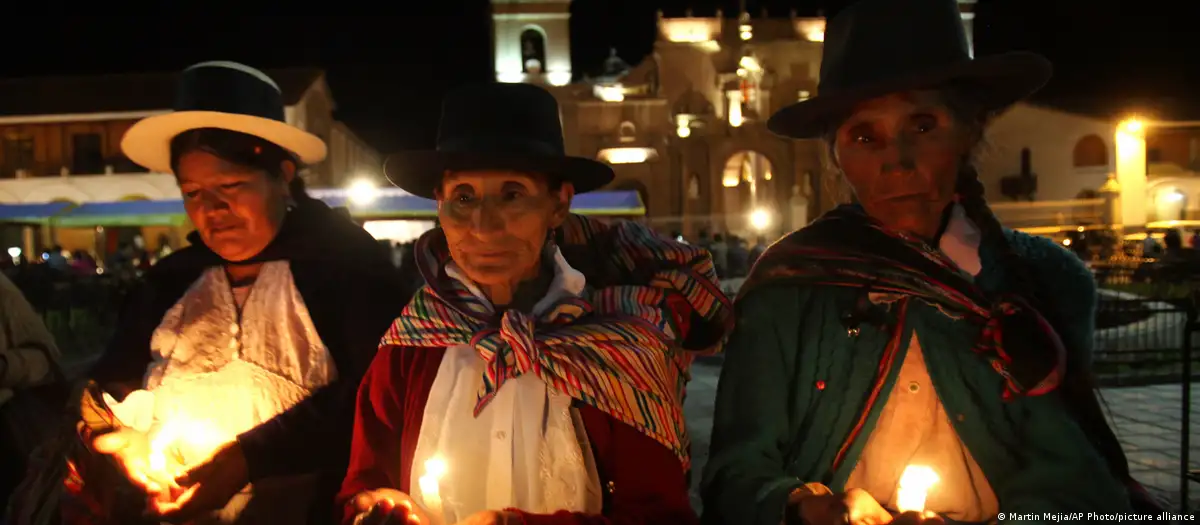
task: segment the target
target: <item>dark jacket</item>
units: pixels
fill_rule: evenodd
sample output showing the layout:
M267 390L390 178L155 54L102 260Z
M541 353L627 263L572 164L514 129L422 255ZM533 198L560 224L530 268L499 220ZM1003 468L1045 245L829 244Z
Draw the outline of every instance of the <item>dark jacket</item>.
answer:
M238 437L246 456L251 481L269 477L321 472L317 496L310 505L310 523L328 523L333 515L332 501L347 466L357 387L377 350L380 339L407 302L413 290L401 280L388 255L367 232L318 201L307 200L289 214L275 240L253 261L288 260L295 284L308 309L314 325L336 364L338 379L286 411ZM206 269L225 263L192 233L192 246L174 253L149 270L138 287L126 299L113 340L90 376L118 399L141 387L151 358L150 338L166 313Z

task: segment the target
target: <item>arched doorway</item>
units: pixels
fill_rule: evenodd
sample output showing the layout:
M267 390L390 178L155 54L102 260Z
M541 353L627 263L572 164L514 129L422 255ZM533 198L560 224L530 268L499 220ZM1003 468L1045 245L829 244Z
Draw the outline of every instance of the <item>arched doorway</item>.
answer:
M522 60L522 72L530 74L539 74L544 71L546 59L545 38L544 32L539 27L531 26L522 31L520 35L520 41Z
M725 217L725 226L731 233L745 237L755 236L765 230L778 225L778 211L773 209L777 199L774 190L774 167L768 158L761 153L751 150L744 150L733 153L726 161L721 176L722 188L722 201Z

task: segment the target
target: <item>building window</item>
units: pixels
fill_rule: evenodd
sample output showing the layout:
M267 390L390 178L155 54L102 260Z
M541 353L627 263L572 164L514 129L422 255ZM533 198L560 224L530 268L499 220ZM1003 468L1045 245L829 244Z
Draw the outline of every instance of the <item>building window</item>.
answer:
M532 74L538 74L544 71L545 65L545 40L543 35L538 29L530 28L523 31L520 36L522 60L522 72Z
M101 135L97 133L82 133L72 135L72 160L71 173L76 174L88 175L101 174L105 172L105 162L103 154Z
M3 175L7 177L15 177L18 170L32 170L34 166L34 138L26 136L9 136L4 139L4 158Z
M1074 147L1073 156L1073 163L1075 168L1098 167L1105 167L1108 165L1107 152L1108 154L1107 146L1102 138L1096 135L1089 135L1080 139Z

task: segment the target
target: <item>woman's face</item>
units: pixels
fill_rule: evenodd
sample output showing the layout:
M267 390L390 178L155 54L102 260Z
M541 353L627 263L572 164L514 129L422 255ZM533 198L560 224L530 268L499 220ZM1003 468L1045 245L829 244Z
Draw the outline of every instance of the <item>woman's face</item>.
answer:
M945 209L954 198L956 181L960 166L978 139L953 117L939 93L932 91L918 91L881 97L861 104L837 130L834 152L838 163L866 212L889 228L909 232L929 239L936 235Z
M551 191L544 176L500 170L475 170L446 173L437 195L439 219L453 259L472 281L485 286L504 286L513 285L536 275L543 247L550 230L561 225L567 216L574 189L566 183L558 191Z
M206 152L194 151L185 154L180 158L176 175L184 200L185 209L205 245L227 261L238 262L249 259L261 252L276 237L285 215L289 192L288 185L295 174L295 166L289 162L283 162L283 177L273 177L263 171L232 164Z

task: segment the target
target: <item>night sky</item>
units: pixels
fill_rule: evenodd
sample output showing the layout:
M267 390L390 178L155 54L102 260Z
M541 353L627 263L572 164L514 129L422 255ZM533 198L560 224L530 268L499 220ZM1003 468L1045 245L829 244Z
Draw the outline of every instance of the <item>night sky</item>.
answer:
M141 10L145 16L93 17L8 17L5 30L6 52L0 56L0 69L6 77L175 70L203 60L237 60L259 67L315 66L325 68L338 108L337 116L383 152L432 145L441 95L458 84L492 79L488 0L442 0L406 7L410 2L379 3L377 10L405 5L405 16L228 17L201 12L155 15L153 10ZM1020 48L1041 52L1056 64L1056 76L1040 97L1041 101L1076 110L1114 115L1155 108L1161 118L1200 119L1200 9L1191 2L1154 2L1150 0L979 0L975 30L977 55ZM655 10L679 17L688 6L699 16L723 7L727 17L738 11L738 0L575 0L572 10L573 63L576 74L599 67L612 48L633 65L651 50L655 36ZM833 14L849 0L747 0L748 10L757 17L763 8L782 17L794 6L801 15Z

